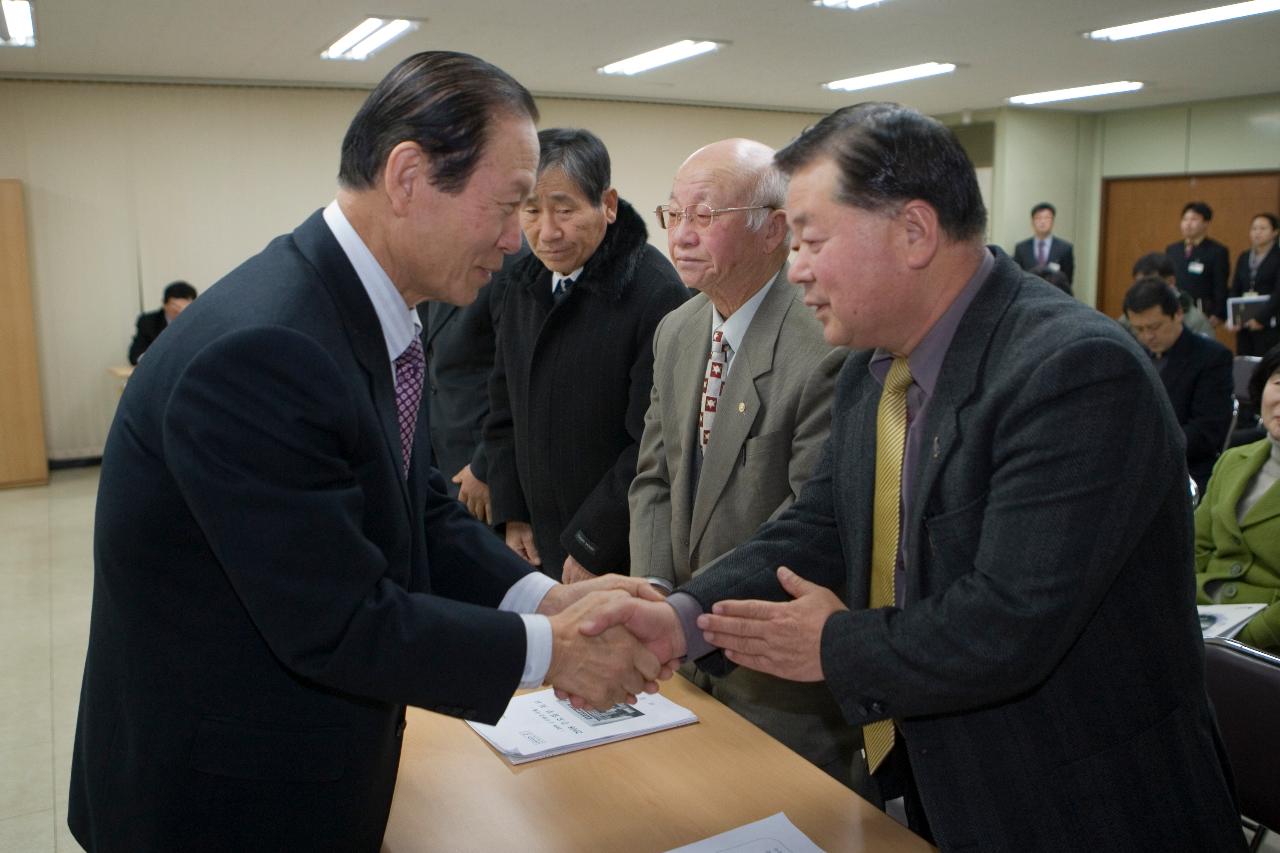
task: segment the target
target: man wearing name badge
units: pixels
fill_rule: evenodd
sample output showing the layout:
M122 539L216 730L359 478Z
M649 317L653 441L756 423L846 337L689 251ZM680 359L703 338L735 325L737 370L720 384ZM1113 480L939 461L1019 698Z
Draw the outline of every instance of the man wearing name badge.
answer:
M1194 601L1189 499L1179 431L1146 355L1116 323L1053 288L1032 285L1009 257L982 244L985 214L972 165L952 133L938 122L895 104L862 104L834 112L777 154L777 163L790 177L787 210L796 250L790 277L803 286L830 343L855 346L837 381L830 438L814 473L788 511L660 603L617 601L582 628L589 632L624 621L661 658L686 654L714 673L736 664L800 681L825 680L850 724L862 727L871 779L885 799L901 793L910 826L945 850L1244 850L1225 759L1204 691L1202 646Z
M1184 206L1180 224L1183 239L1166 247L1166 254L1174 266L1177 287L1190 294L1215 327L1226 320L1226 303L1230 261L1227 247L1208 236L1209 225L1213 217L1212 207L1202 201L1193 201Z
M666 230L670 254L684 283L701 293L662 319L654 335L654 382L634 481L630 488L632 572L669 591L749 536L751 531L792 504L813 467L828 433L833 382L847 352L824 343L820 325L802 302L802 291L786 281L789 246L784 210L786 182L772 163L773 150L759 142L732 138L706 146L689 157L676 173L669 202L658 209L659 224ZM846 785L858 739L823 684L799 684L743 668L717 680L699 671L686 672L699 686Z
M415 305L428 297L467 304L520 242L516 211L535 183L537 110L527 90L499 69L465 53L428 52L405 59L370 94L344 137L336 200L213 285L150 350L124 392L104 453L95 526L95 576L90 635L72 765L67 823L88 851L379 850L396 780L406 704L492 724L518 686L576 683L599 708L651 687L661 664L623 630L601 643L585 643L578 625L589 610L627 591L598 591L610 585L659 598L646 584L613 577L570 589L533 572L445 492L443 478L432 469L422 401L423 358Z
M1072 283L1074 271L1073 244L1052 234L1056 216L1056 209L1050 202L1042 202L1032 207L1031 216L1033 236L1015 245L1014 259L1022 269L1030 271L1040 269L1063 273L1068 283Z

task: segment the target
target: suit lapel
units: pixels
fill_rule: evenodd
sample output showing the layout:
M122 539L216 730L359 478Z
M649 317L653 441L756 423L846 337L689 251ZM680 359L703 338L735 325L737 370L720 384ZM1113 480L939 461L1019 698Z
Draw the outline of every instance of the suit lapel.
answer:
M697 467L699 449L696 430L700 409L702 385L709 353L711 306L704 296L700 296L704 301L703 307L696 311L681 328L673 330L677 337L677 353L673 366L673 397L663 413L671 413L679 443L681 482L672 484L672 525L681 530L691 530L693 507L696 489L693 474Z
M728 379L723 390L710 441L704 456L691 517L690 550L695 550L735 466L741 461L745 443L760 412L760 400L755 381L772 370L778 335L794 294L785 281L785 265L774 278L743 338L741 349L735 354ZM710 331L708 319L706 329L708 339Z
M355 358L365 372L373 405L378 416L386 446L394 470L398 473L404 470L391 365L380 323L363 285L346 255L318 211L294 231L293 237L300 251L313 265L336 305ZM397 476L406 513L411 512L408 490L404 476Z
M1228 483L1222 498L1213 509L1229 533L1238 534L1244 529L1268 520L1280 514L1280 489L1272 488L1251 508L1242 521L1238 520L1237 509L1246 488L1256 472L1265 464L1271 451L1271 443L1265 440L1256 447L1231 448L1228 453L1237 455L1242 459L1234 468L1235 477ZM1230 461L1224 460L1222 468Z
M918 559L924 511L939 474L960 439L959 411L977 390L986 353L995 330L1021 285L1022 273L1008 257L998 252L993 271L982 285L960 322L945 356L932 397L928 402L911 492L911 504L905 539L907 553ZM919 583L920 572L909 572L911 583Z

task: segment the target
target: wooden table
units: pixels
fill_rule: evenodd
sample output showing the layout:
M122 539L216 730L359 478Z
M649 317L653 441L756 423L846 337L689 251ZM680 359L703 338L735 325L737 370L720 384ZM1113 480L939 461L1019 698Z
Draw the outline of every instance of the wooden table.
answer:
M663 695L695 711L700 723L512 767L460 720L410 708L398 781L384 843L384 853L415 851L662 851L693 842L782 811L803 832L826 851L929 851L933 847L678 675L662 686Z

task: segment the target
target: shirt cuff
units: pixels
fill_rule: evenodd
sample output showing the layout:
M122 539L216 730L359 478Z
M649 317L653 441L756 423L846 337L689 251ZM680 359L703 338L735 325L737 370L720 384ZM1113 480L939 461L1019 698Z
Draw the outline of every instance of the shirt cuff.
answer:
M702 631L697 627L696 620L704 611L698 600L688 593L674 592L666 600L675 610L684 632L686 643L686 660L696 660L716 650L716 647L706 642Z
M560 584L556 581L538 571L531 571L510 587L498 607L501 611L525 614L532 614L536 612L542 600L550 589Z
M665 593L670 594L674 589L674 584L669 580L665 578L656 576L648 576L644 578L647 583L664 591Z
M548 617L540 615L520 614L526 628L526 658L520 684L521 689L540 687L545 681L551 660L553 642L552 631Z
M520 684L520 688L533 688L541 686L545 680L551 660L553 644L552 632L549 620L546 616L536 615L536 610L549 590L559 584L548 576L533 570L510 587L499 606L498 610L520 614L526 629L526 657Z

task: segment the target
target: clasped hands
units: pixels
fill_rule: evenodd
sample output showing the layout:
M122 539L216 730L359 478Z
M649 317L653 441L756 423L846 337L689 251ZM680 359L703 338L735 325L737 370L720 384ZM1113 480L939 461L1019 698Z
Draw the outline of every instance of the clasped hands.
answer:
M561 698L568 698L576 708L589 705L603 710L620 701L632 702L637 692L656 692L657 682L670 676L687 650L686 638L675 610L664 602L662 594L638 578L605 574L593 580L555 588L547 594L554 609L560 601L563 609L551 610L555 650L547 678ZM700 616L697 623L708 643L720 648L731 662L793 681L822 681L821 642L823 627L832 614L848 608L831 590L808 581L783 566L776 575L791 601L728 600L715 603L711 612Z

